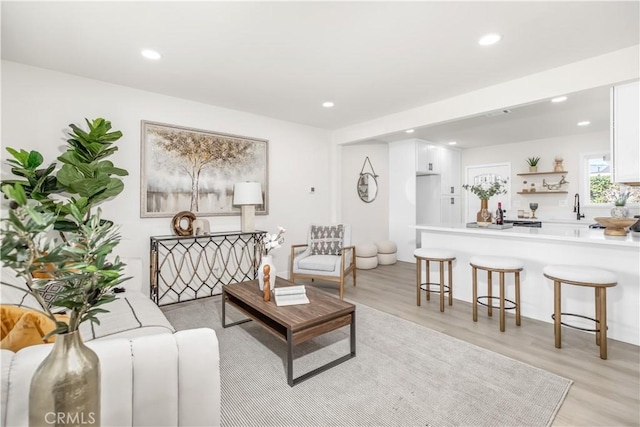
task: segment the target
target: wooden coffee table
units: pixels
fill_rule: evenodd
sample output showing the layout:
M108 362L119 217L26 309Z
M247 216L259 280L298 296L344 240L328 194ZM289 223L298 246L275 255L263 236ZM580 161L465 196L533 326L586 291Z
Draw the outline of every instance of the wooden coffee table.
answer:
M225 328L254 320L270 332L287 343L287 383L292 386L331 368L347 360L356 356L355 306L339 299L307 287L306 292L310 304L284 306L278 307L273 300L264 303L257 279L240 283L224 285L222 289L222 324ZM293 377L293 346L350 324L350 353L296 378ZM251 318L232 323L226 323L225 314L225 309L227 302ZM278 277L275 282L277 287L293 286L293 283Z

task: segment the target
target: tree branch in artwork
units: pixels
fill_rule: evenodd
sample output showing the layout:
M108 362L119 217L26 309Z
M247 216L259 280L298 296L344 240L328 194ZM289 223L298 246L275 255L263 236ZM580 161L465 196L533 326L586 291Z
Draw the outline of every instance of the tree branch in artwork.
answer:
M249 162L255 156L250 142L235 138L216 136L182 130L175 130L154 128L149 131L159 137L157 144L159 148L174 155L184 162L182 165L191 179L191 197L190 210L198 213L199 187L199 180L201 172L206 168L214 168L224 165L226 168Z

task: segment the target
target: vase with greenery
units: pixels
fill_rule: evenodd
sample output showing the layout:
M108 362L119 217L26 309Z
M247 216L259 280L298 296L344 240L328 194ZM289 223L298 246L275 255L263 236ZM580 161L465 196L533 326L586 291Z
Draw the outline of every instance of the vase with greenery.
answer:
M539 160L540 162L540 157L531 157L527 158L527 163L529 167L529 171L532 173L538 172L537 171L537 167Z
M481 204L480 210L477 214L477 222L487 222L491 220L491 216L490 211L488 211L488 200L492 197L499 194L504 194L508 193L506 188L507 180L505 179L497 179L492 182L485 182L478 184L471 185L467 184L462 185L463 189L470 191L480 198ZM485 218L487 212L489 212L488 218ZM484 216L482 211L486 211Z
M2 192L11 205L8 216L2 220L2 249L0 258L4 267L12 269L18 278L24 280L28 290L42 306L42 311L55 322L56 328L44 338L55 333L57 338L51 352L38 368L31 383L29 402L30 425L49 425L51 413L66 421L75 420L83 424L100 425L100 371L98 358L82 341L79 331L80 324L86 321L100 323L96 315L107 311L102 306L116 299L111 290L126 280L123 275L124 264L111 254L121 239L117 227L113 222L102 218L101 211L96 205L119 194L124 187L120 176L128 175L125 169L116 168L107 158L118 149L112 144L122 136L120 131L110 132L111 123L100 118L92 121L87 120L88 133L73 124L67 149L58 159L63 165L58 169L55 162L43 168L44 158L39 152L6 148L13 158L8 160L15 179L2 181ZM48 304L40 293L54 280L62 288ZM50 307L64 308L68 317L67 321L55 316ZM2 281L3 285L16 286Z

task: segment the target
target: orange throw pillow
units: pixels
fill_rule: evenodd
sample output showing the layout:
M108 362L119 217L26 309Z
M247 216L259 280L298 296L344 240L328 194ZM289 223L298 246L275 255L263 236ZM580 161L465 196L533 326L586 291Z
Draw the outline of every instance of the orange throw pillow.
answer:
M34 345L46 343L51 343L55 341L55 335L53 335L45 341L41 338L56 328L55 322L43 313L33 310L11 305L0 305L0 315L1 325L0 336L1 340L0 345L0 349L6 349L16 352L23 348ZM68 316L62 315L54 316L59 320L68 321Z

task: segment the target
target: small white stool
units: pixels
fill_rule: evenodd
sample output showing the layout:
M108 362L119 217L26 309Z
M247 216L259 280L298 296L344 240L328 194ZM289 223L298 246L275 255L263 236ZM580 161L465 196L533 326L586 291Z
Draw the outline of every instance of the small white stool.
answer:
M456 258L455 253L445 249L423 248L419 248L414 251L414 256L416 259L416 277L417 305L421 306L421 301L420 290L426 290L426 300L429 301L431 292L435 292L440 294L440 311L444 313L444 294L449 293L448 304L452 306L452 295L453 291L452 276L452 263ZM430 261L439 262L440 282L439 280L439 291L431 291L431 285L438 285L434 283L430 283ZM422 284L421 271L422 260L426 263L426 283ZM444 263L448 262L448 285L444 285Z
M377 249L378 265L389 265L397 263L397 246L395 242L387 240L375 242Z
M377 246L373 244L364 244L356 247L356 268L359 269L364 270L376 268L378 265Z
M516 315L516 325L521 326L520 305L520 273L523 269L524 265L522 261L518 259L498 256L474 256L470 258L470 264L472 268L473 296L473 321L477 323L477 304L485 305L488 309L488 316L492 316L492 308L500 308L500 331L505 332L505 310L510 309L515 309ZM487 271L488 291L488 296L477 296L477 269ZM505 273L515 273L515 302L505 298ZM500 297L492 297L492 275L493 271L499 273L500 281ZM492 306L492 299L499 299L499 306ZM486 305L479 301L480 298L488 300ZM505 301L514 305L511 307L505 307Z
M617 286L617 276L613 273L602 269L582 266L560 265L550 265L543 268L543 275L554 281L554 316L553 314L554 324L555 348L561 348L561 325L585 331L595 332L596 343L600 348L600 359L607 360L607 326L606 303L606 288ZM595 288L595 319L577 314L561 312L561 283ZM583 318L594 321L596 325L596 329L587 329L563 323L561 319L563 315Z

